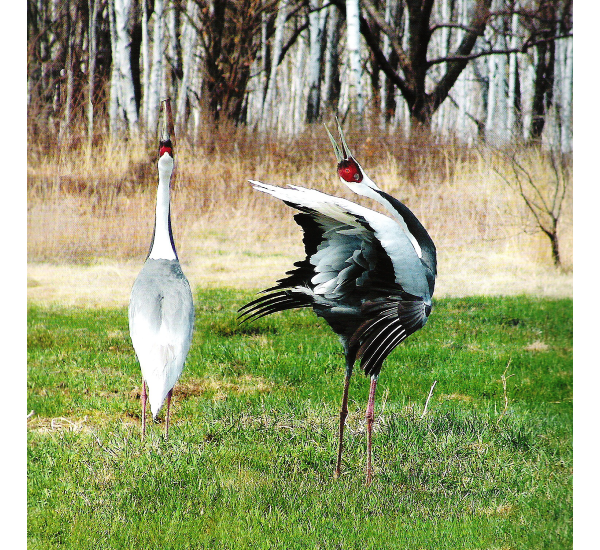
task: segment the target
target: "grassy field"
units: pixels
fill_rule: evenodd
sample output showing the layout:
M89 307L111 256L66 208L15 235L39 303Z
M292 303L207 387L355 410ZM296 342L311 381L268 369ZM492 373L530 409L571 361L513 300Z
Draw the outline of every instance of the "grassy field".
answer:
M28 313L28 409L36 412L28 421L28 547L34 549L65 548L203 548L220 549L291 548L564 549L572 546L572 356L572 301L524 297L448 298L438 300L426 327L399 347L386 361L378 388L374 444L375 481L365 488L365 410L369 382L357 369L351 387L343 476L336 482L332 478L335 461L338 413L343 379L343 356L336 336L309 311L290 312L238 328L234 311L252 296L248 291L203 290L196 295L196 330L186 369L175 391L172 431L168 442L162 438L164 425L150 425L147 441L140 443L139 368L128 335L126 308L86 309L30 305ZM423 408L433 381L438 381L424 418Z

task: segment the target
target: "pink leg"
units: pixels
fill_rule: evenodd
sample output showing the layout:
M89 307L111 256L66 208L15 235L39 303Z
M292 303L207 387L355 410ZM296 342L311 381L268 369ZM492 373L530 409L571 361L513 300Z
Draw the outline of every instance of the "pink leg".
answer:
M167 395L167 405L166 420L166 424L165 439L168 439L169 426L170 418L170 407L173 390L172 388Z
M142 434L141 439L144 440L146 427L146 409L147 397L146 384L144 379L142 379L142 390L141 394L142 410Z
M372 428L374 420L374 408L375 394L377 382L377 376L373 376L371 379L371 383L368 404L365 416L367 423L367 435L368 439L367 444L367 460L366 483L367 485L371 483L372 479L372 462L371 458L372 440Z
M339 440L337 461L336 468L334 475L335 479L339 478L340 474L341 466L341 460L343 440L343 436L345 420L347 416L348 412L347 406L349 385L350 381L350 375L346 374L344 386L342 405L340 412L339 435Z

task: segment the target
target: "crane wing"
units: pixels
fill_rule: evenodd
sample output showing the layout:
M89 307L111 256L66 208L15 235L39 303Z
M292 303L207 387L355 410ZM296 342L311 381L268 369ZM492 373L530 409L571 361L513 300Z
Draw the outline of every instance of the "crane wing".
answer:
M364 303L362 309L363 314L368 320L358 327L349 342L349 347L356 355L356 359L361 361L361 367L367 375L378 375L383 362L393 349L411 334L424 326L431 311L431 307L418 298L404 294L401 298L389 297Z
M348 281L362 281L351 278L358 273L357 267L362 267L364 272L369 272L365 265L382 267L372 272L379 278L383 276L385 284L399 286L403 291L415 296L420 296L427 300L430 298L426 271L411 241L401 227L389 217L347 200L329 195L315 190L293 186L283 188L252 181L255 189L273 195L308 216L297 215L296 221L303 227L307 259L317 272L314 284L316 293L324 295ZM293 273L299 276L308 272L309 265L303 262ZM315 223L309 222L307 216L311 217Z

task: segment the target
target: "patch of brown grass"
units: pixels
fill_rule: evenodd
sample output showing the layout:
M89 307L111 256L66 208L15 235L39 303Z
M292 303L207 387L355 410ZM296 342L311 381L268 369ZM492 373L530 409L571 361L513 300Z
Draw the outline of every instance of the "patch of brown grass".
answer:
M509 170L500 156L486 156L453 143L438 144L428 141L415 145L381 132L371 132L366 140L350 127L346 138L363 167L381 187L409 206L427 228L438 248L437 295L538 293L548 295L569 295L572 291L572 209L569 195L560 226L561 254L567 271L554 270L546 236L525 231L531 226L526 207L493 170ZM172 217L175 242L185 270L194 285L257 288L274 283L303 253L301 234L287 205L252 190L248 178L281 185L290 184L310 187L354 200L379 210L379 206L352 194L335 176L335 163L324 129L318 124L290 142L257 136L244 129L222 126L201 144L182 139L178 140L172 198ZM156 154L152 143L118 144L105 140L91 150L84 145L64 152L32 147L28 159L28 282L30 299L78 301L51 273L65 278L85 294L88 288L93 295L93 278L110 279L107 291L97 285L98 302L118 293L118 303L125 304L131 285L147 253L153 231L156 182ZM541 181L550 174L537 150L531 150L532 166ZM95 300L90 295L80 302L87 305Z

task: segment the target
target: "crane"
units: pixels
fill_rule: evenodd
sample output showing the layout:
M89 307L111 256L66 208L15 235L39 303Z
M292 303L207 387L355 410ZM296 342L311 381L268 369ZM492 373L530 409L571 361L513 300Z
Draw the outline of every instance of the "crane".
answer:
M437 265L435 245L422 224L405 205L378 187L367 175L351 154L338 121L340 146L327 129L338 162L337 171L341 181L357 194L375 200L386 208L391 217L354 203L316 190L297 186L280 187L250 180L255 189L273 196L300 211L293 217L302 229L306 257L273 286L261 292L261 296L240 308L240 320L244 322L287 309L311 307L316 314L325 320L339 337L345 353L345 378L339 421L339 438L335 477L340 477L344 426L348 411L347 407L349 384L355 362L359 361L364 374L370 377L370 391L365 415L367 426L367 455L366 482L371 484L373 473L371 455L376 385L384 360L400 342L424 326L431 312Z
M142 372L141 402L142 406L142 440L144 439L146 427L146 403L149 398L152 417L156 420L166 398L167 402L165 437L168 439L171 399L174 386L181 374L191 344L194 321L194 307L192 294L189 283L182 270L176 251L171 228L170 207L170 187L174 164L174 136L170 102L167 98L162 105L163 121L159 139L158 171L159 175L156 203L154 232L147 259L132 288L129 306L129 325L131 338Z

